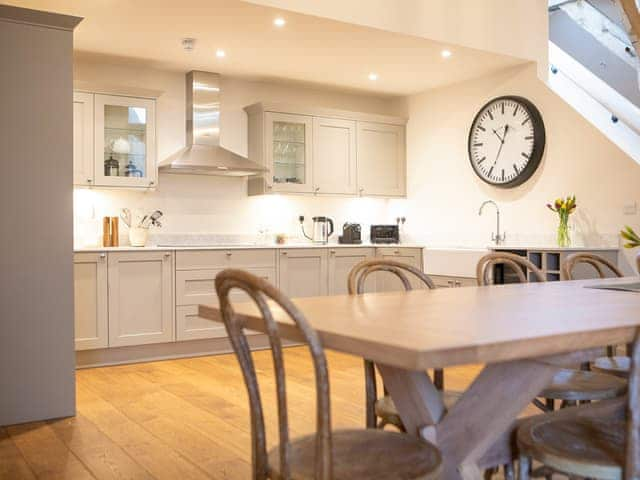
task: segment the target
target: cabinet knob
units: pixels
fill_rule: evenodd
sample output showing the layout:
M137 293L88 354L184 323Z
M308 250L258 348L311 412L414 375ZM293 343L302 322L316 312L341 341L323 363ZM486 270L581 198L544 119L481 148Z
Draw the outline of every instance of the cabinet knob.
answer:
M92 179L89 178L85 181L88 183L92 183Z
M149 184L149 185L153 185L156 183L154 181L150 181Z
M316 194L318 193L320 189L319 187L315 187L314 192Z
M287 253L288 252L285 251L281 252L281 255L287 255Z
M394 253L395 254L397 255L401 252L399 250L395 250Z
M102 252L104 253L100 253L99 257L102 259L106 258L106 253Z
M330 254L332 254L332 255L336 253L336 251L334 250L330 250Z
M171 255L171 253L169 252L165 252L164 255L165 258L169 258Z
M232 255L232 253L230 252L226 252L226 256L229 257L233 256Z

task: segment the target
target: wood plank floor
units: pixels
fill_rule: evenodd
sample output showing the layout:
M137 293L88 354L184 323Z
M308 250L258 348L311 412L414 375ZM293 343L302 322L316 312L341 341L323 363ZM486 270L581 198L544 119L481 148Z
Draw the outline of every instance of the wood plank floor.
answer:
M233 354L110 367L77 371L77 417L0 428L0 479L245 479L250 478L251 451L248 403L240 371ZM328 351L332 405L333 427L360 427L364 425L364 394L362 361L358 358ZM313 374L309 357L304 347L288 348L285 355L291 432L293 436L314 432L315 408ZM276 442L275 390L269 350L253 354L261 386L270 445ZM479 372L479 367L447 368L446 375L447 388L463 390Z

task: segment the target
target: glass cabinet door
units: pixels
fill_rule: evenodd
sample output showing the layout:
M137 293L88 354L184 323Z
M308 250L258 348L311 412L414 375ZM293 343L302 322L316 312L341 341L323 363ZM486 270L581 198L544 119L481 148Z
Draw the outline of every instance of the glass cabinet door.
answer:
M267 147L272 169L272 184L273 190L280 191L311 192L311 154L312 118L307 116L275 113L266 113Z
M96 145L95 160L96 185L109 186L154 187L156 179L154 107L155 101L147 99L102 95L95 95L95 141Z

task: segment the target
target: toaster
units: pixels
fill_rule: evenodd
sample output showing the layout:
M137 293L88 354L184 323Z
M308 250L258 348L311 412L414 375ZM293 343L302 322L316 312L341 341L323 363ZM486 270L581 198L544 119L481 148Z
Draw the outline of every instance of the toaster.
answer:
M399 225L371 225L370 234L370 239L371 243L384 244L390 244L399 243Z
M343 233L338 240L340 244L362 244L361 225L356 223L345 223L343 226Z

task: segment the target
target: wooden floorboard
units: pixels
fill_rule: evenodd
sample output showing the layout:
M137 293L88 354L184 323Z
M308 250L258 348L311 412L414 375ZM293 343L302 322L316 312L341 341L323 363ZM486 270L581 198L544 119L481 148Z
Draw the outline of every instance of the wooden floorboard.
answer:
M251 477L251 446L248 403L240 371L233 354L81 370L77 372L77 416L72 418L0 428L0 479L186 479L244 480ZM333 428L364 426L364 393L362 359L328 351ZM315 431L315 392L313 371L307 350L302 347L285 349L288 397L292 437ZM270 351L263 351L253 354L265 409L265 420L269 433L269 446L277 444L275 389ZM447 389L464 390L479 371L479 367L448 368L445 376Z

